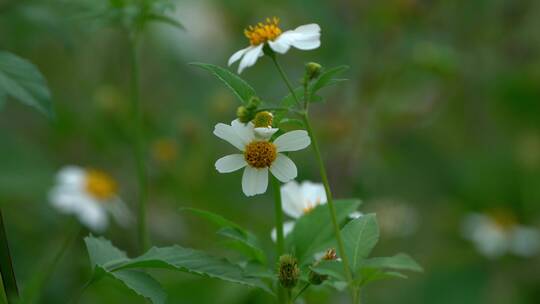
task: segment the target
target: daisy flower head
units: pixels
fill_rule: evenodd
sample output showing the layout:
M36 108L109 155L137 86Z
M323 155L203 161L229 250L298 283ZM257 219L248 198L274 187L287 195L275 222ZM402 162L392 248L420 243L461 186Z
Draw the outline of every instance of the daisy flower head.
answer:
M241 59L238 69L239 74L246 68L255 64L259 57L264 56L263 48L266 44L275 52L283 54L289 50L291 46L301 50L312 50L320 47L320 33L321 29L319 25L314 23L300 26L293 30L289 30L283 32L279 26L279 19L275 17L273 18L267 18L264 23L261 22L254 26L250 26L243 32L251 45L234 53L228 61L228 66Z
M117 193L118 187L116 182L113 178L103 171L92 169L87 169L76 166L67 166L59 170L56 176L56 183L49 193L49 200L52 206L62 213L75 215L83 225L96 232L102 232L109 226L109 213L113 216L118 223L124 226L128 225L131 220L131 215L126 205L119 197Z
M278 137L273 142L269 139L279 130L270 126L256 126L252 121L245 124L236 119L229 125L221 123L216 125L213 133L218 137L228 142L237 148L241 153L234 154L223 157L216 161L215 166L218 172L223 173L227 173L236 171L245 167L242 179L242 190L246 196L252 196L263 193L267 190L269 172L282 182L288 182L294 179L297 175L297 168L293 161L282 152L288 152L297 151L306 148L311 142L307 132L303 130L297 130L286 133Z

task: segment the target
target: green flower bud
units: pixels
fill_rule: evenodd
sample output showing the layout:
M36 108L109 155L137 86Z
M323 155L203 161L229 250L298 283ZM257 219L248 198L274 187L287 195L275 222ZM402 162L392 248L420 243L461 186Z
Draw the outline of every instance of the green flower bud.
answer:
M306 74L308 79L311 80L316 79L320 74L322 67L320 64L314 62L310 62L305 65L305 72Z
M291 255L288 254L280 256L279 265L278 273L279 281L282 287L288 289L292 289L297 285L300 274L300 270L298 264L297 259Z
M254 111L260 106L262 102L261 101L258 97L254 96L250 98L246 107L249 111Z
M236 114L238 119L243 123L247 123L252 120L252 115L249 110L245 107L243 106L241 106L237 108Z
M261 111L263 112L258 112L252 122L254 123L255 128L265 127L270 128L268 127L272 127L273 119L273 115L271 112L265 111Z

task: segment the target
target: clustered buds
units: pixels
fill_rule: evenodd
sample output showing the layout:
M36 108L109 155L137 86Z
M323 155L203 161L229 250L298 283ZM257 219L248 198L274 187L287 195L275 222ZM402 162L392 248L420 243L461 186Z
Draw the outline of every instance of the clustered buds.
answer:
M323 283L324 281L328 279L328 276L319 274L312 270L311 270L309 274L309 282L313 285L319 285ZM320 260L314 262L313 267L317 266L321 261L327 261L336 260L337 258L336 250L333 248L329 248L331 249L328 249Z
M258 97L254 96L252 97L251 97L246 106L241 106L237 108L237 118L243 123L247 123L254 119L255 115L256 117L256 112L261 103L261 101Z
M256 114L254 120L253 118L253 123L256 129L257 128L261 128L265 127L268 128L272 127L273 121L273 115L271 112L265 111L261 111Z
M281 256L279 260L279 267L278 271L279 281L282 287L288 289L292 289L297 285L300 274L300 271L297 260L294 256L287 254Z
M312 80L317 78L320 74L322 67L321 65L315 62L310 62L305 65L305 72L308 80Z

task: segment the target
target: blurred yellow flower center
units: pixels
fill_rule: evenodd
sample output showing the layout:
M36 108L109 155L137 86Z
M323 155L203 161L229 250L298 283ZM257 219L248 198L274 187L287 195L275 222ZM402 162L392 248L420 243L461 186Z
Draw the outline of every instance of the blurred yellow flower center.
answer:
M279 23L279 18L274 17L271 19L267 18L265 23L261 23L261 22L254 26L250 26L246 29L244 31L245 36L249 39L251 45L255 46L268 41L272 41L276 39L282 32L278 25Z
M262 141L254 141L247 145L244 154L245 159L248 164L252 167L258 168L262 168L269 167L273 162L276 158L277 154L276 148L274 144L270 142Z
M86 172L86 191L94 197L100 200L104 200L113 197L116 193L117 189L117 185L115 181L107 174L101 171L92 169L88 169Z
M268 128L272 127L273 119L273 114L267 111L261 111L263 112L258 112L252 122L256 128L264 127Z
M307 202L307 207L303 208L303 213L306 214L310 212L321 203L321 199L319 196L316 201L314 203L310 202Z
M164 138L155 141L152 146L152 152L153 156L157 161L162 162L170 162L176 159L177 153L178 153L176 144L173 140Z

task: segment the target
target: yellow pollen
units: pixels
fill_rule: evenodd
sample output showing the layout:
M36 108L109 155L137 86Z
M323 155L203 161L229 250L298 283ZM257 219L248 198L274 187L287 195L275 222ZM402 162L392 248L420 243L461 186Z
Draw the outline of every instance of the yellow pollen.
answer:
M279 23L279 18L274 17L271 19L267 18L265 23L260 22L254 26L250 26L246 29L244 31L245 36L249 39L251 45L255 46L268 41L272 41L276 39L282 32L278 25Z
M254 141L247 145L245 150L244 155L246 161L251 167L258 168L262 168L269 167L277 157L277 153L275 145L273 143L264 141Z
M96 198L100 200L105 200L110 198L114 196L117 190L117 184L109 175L104 172L97 170L92 169L88 169L86 172L86 191Z
M258 112L252 122L256 128L263 127L269 128L272 127L273 119L273 115L271 112L265 111L261 111L263 112Z
M317 206L310 203L308 203L307 207L303 208L303 213L306 214L311 212L311 211Z

